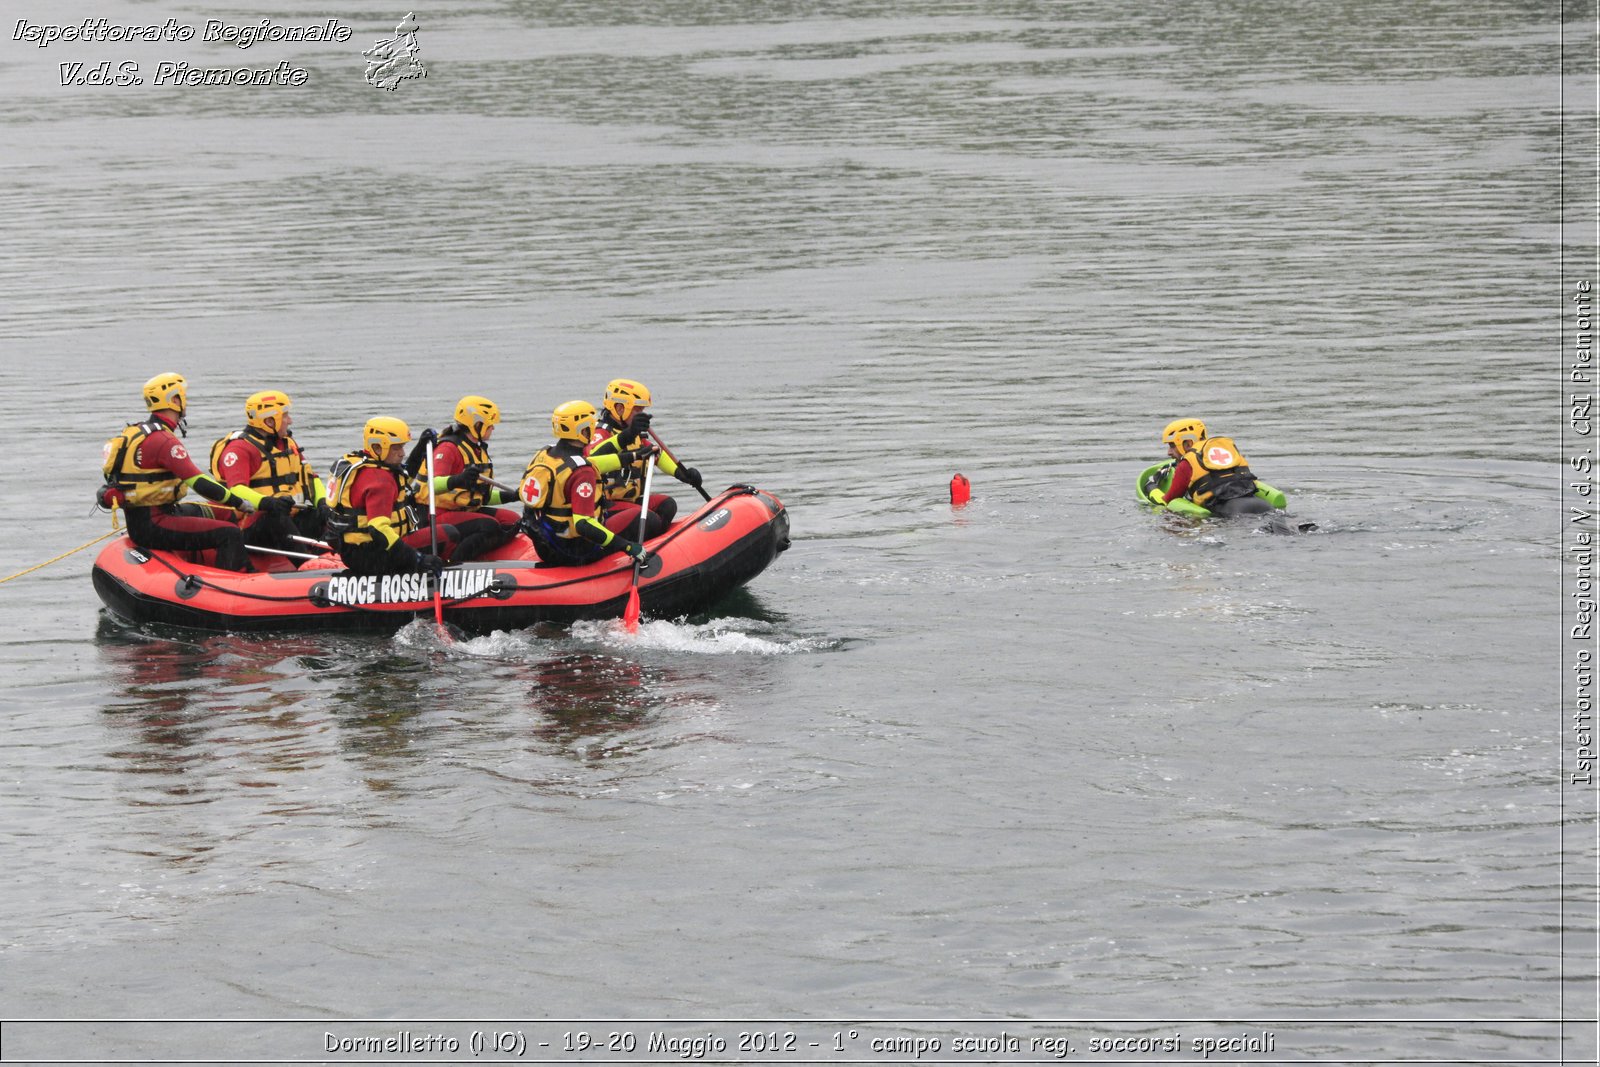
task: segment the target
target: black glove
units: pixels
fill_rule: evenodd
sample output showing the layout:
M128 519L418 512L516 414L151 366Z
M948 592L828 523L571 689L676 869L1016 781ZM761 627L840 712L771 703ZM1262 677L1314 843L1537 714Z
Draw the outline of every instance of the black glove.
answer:
M653 555L641 544L636 542L624 541L620 549L642 567L648 564Z
M286 517L292 512L293 501L288 496L267 496L262 499L258 509L263 514L275 517Z
M652 416L648 411L641 410L634 413L628 424L628 429L632 435L641 435L648 432Z
M435 555L424 553L419 553L417 563L418 569L428 572L436 577L440 575L445 564L441 558Z
M689 485L694 488L699 489L702 484L702 476L695 467L679 466L675 475L678 480Z
M452 491L472 488L481 480L482 472L485 468L483 464L470 464L461 471L449 477L446 483L446 489Z
M320 525L325 525L331 515L331 507L325 499L317 502L315 510L317 523Z
M437 443L437 436L433 428L426 428L420 434L404 465L404 471L408 480L415 478L424 465L428 446Z
M659 453L659 449L652 442L643 442L634 449L621 451L620 456L623 467L627 467L641 461L647 461Z

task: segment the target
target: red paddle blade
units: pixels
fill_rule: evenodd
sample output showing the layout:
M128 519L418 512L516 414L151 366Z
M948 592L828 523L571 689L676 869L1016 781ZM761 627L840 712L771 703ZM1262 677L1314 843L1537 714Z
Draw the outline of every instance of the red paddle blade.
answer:
M640 615L640 598L638 589L636 587L630 590L629 597L623 614L622 623L628 633L637 633Z

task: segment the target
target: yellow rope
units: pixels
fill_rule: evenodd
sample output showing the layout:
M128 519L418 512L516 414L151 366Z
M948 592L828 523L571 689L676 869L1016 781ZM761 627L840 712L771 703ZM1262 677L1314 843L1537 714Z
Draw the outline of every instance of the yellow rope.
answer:
M0 584L33 572L102 541L121 532L119 528L114 528L110 531L84 544L34 566L0 579Z

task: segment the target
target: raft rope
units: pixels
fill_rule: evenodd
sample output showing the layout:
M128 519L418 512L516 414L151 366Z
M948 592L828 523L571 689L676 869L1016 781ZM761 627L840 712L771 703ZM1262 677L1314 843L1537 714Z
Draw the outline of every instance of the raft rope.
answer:
M0 579L0 584L36 571L104 540L122 531L118 529L114 529L86 543L38 564Z

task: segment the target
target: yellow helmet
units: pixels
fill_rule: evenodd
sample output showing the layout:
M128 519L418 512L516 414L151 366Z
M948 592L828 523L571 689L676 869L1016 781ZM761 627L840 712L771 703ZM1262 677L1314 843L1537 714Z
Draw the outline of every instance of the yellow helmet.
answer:
M363 445L366 452L375 459L382 461L392 445L409 443L411 439L411 433L407 424L398 418L381 416L367 420L363 432Z
M638 381L629 379L616 379L607 384L603 403L606 410L618 424L627 424L636 410L647 407L652 403L649 389Z
M552 414L552 427L556 437L560 440L568 440L580 443L588 443L595 427L597 412L594 406L586 401L575 400L564 403L556 408Z
M1206 438L1206 427L1200 419L1185 418L1172 421L1163 429L1162 442L1169 445L1178 444L1180 451L1187 450L1184 442L1189 441L1196 443Z
M143 386L143 396L147 409L152 412L160 410L173 410L182 418L186 410L187 383L183 376L174 372L167 372L151 378Z
M470 395L462 398L456 406L453 417L455 422L480 440L486 439L491 430L500 420L499 408L492 401L482 396Z
M288 414L291 403L290 398L282 391L266 390L251 395L245 402L245 412L247 425L267 433L282 434L285 428L283 417ZM276 418L279 420L275 428L266 426L267 420Z

